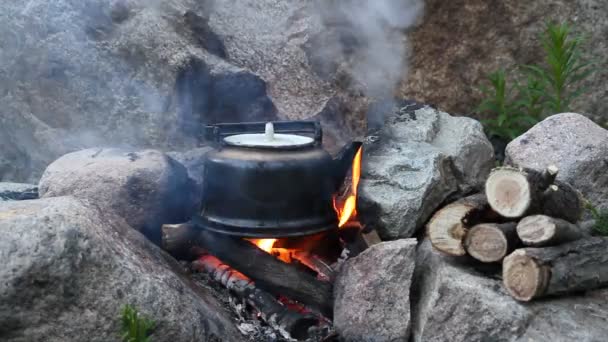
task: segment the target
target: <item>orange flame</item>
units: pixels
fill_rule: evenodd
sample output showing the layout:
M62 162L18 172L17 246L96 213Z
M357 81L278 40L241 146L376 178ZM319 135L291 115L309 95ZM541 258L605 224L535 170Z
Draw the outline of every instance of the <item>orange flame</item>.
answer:
M276 241L276 239L251 239L250 241L252 242L260 248L268 253L272 253L273 246Z
M278 239L271 238L267 239L246 239L254 244L259 248L285 262L290 263L292 258L291 257L291 251L287 249L283 248L275 248L274 245L277 240Z
M342 208L337 208L336 202L334 197L334 208L337 213L339 218L339 222L338 226L341 227L348 222L349 219L354 215L356 215L356 207L357 193L361 172L362 148L359 148L353 160L352 171L352 181L350 191L351 192L348 196Z

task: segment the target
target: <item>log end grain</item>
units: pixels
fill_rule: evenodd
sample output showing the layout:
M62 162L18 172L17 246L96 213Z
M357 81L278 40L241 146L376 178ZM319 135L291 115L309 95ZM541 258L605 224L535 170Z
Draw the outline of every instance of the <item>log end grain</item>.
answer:
M486 182L485 191L488 202L494 211L507 218L513 218L522 217L531 205L531 192L530 185L526 176L516 169L508 168L501 168L492 172Z
M480 261L488 263L501 261L508 252L509 242L502 230L498 229L495 224L479 224L470 229L465 240L464 244L469 255Z
M432 217L427 226L429 237L434 248L449 255L458 256L462 256L466 254L462 242L467 233L467 228L465 228L462 222L462 218L466 216L471 209L471 207L464 205L449 205L439 211Z
M556 227L552 220L548 216L542 215L534 215L523 218L517 225L517 234L525 245L530 246L539 246L542 242L550 240L555 234Z
M527 255L524 250L518 250L507 256L503 261L503 282L506 289L511 296L517 300L522 301L529 301L536 297L541 296L544 292L550 278L550 273L548 269L539 263L533 258Z

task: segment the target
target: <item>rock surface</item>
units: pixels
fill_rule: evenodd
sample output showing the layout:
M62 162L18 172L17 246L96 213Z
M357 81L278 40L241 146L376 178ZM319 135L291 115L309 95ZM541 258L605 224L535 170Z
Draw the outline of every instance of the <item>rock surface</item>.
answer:
M104 146L122 147L127 146L165 148L196 147L200 122L263 120L276 117L276 109L266 91L266 82L255 74L222 59L222 44L208 23L209 3L186 0L153 1L141 0L31 1L26 3L12 0L0 2L0 39L2 45L0 59L0 180L36 182L48 163L65 153L89 147Z
M0 230L3 234L0 244L0 277L2 281L0 288L0 340L9 342L62 341L120 341L120 312L124 305L131 304L144 315L154 320L157 325L151 338L156 341L238 341L243 339L234 327L229 314L204 289L195 286L179 272L179 264L127 225L117 215L99 210L95 205L70 197L60 197L26 201L0 202Z
M432 249L430 242L427 240L419 245L416 259L415 286L411 298L416 298L413 307L413 341L435 342L446 341L462 342L503 341L527 342L532 341L603 341L608 330L605 313L608 308L608 290L601 290L584 295L564 297L523 304L517 302L506 293L500 279L496 279L487 274L481 274L469 265L452 257L444 257Z
M38 187L32 184L16 183L4 183L0 182L0 201L15 200L25 200L34 199L38 198Z
M548 118L536 125L527 132L514 140L507 146L505 162L517 166L542 170L553 163L559 168L558 179L570 183L597 207L608 209L608 130L604 129L582 115L573 113L562 113Z
M335 299L334 310L334 326L341 337L348 341L407 341L410 333L410 290L411 279L414 271L416 247L416 239L402 239L374 245L356 257L348 260L342 268L334 286Z
M545 0L531 1L509 0L497 2L481 0L425 0L425 13L420 25L409 35L413 50L408 78L402 82L400 96L433 104L450 113L470 115L479 103L481 94L477 89L488 73L502 67L508 69L519 64L540 63L543 53L537 38L546 21L566 22L573 26L574 31L588 36L589 42L582 47L588 56L596 60L604 58L608 53L608 42L605 38L608 22L604 13L608 12L608 2L601 0ZM608 93L608 68L598 68L595 74L585 86L589 90L571 107L573 111L588 113L599 122L608 123L608 105L605 100Z
M480 123L472 119L463 117L454 117L429 107L410 103L393 110L380 130L367 137L365 149L360 187L360 202L359 210L362 220L367 224L375 226L383 239L390 239L410 237L427 221L430 216L448 197L467 193L482 186L494 162L492 146L484 134Z
M380 98L392 96L398 82L406 71L404 60L408 50L403 31L412 25L422 9L422 0L365 2L355 1L332 2L267 0L215 1L175 0L160 1L138 0L33 1L23 2L12 0L0 2L0 39L3 43L0 60L0 180L36 182L45 166L59 156L71 151L92 147L127 147L184 150L196 147L201 123L282 119L320 118L325 125L337 127L351 138L365 133L365 114L369 96Z
M202 190L204 171L204 163L206 155L211 149L211 147L201 147L199 148L193 149L181 152L168 152L167 155L183 165L186 169L190 178L194 181L196 188L195 199L202 199ZM199 210L199 201L197 200L195 207Z
M133 151L117 149L88 149L64 155L50 165L45 171L39 185L41 198L71 195L78 198L90 200L101 208L104 212L111 211L125 219L129 225L143 233L154 242L160 243L160 228L162 224L185 222L196 211L198 202L197 191L193 181L189 178L185 167L161 152L153 150Z

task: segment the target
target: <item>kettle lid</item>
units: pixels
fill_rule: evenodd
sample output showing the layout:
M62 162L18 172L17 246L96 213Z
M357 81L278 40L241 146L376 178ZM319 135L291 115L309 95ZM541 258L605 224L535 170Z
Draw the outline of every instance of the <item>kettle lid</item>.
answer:
M271 121L265 124L265 133L249 133L232 135L224 137L224 142L229 145L244 147L275 148L298 148L313 145L315 141L313 138L301 135L291 134L280 134L274 132L274 125Z

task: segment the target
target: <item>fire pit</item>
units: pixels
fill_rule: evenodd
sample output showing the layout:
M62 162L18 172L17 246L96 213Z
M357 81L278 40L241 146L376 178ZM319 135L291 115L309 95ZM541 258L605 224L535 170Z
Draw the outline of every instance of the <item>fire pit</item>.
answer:
M332 285L336 264L345 248L353 255L366 248L365 238L366 232L356 219L356 201L362 154L362 143L350 142L334 159L322 147L322 130L319 122L309 121L286 122L220 124L206 127L205 137L215 149L206 155L201 210L189 223L163 226L163 247L172 254L195 259L193 269L207 273L213 281L221 284L253 307L262 319L293 338L306 338L308 327L330 323L332 315Z

